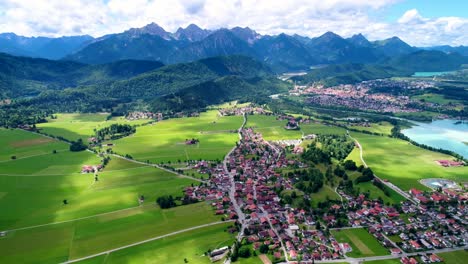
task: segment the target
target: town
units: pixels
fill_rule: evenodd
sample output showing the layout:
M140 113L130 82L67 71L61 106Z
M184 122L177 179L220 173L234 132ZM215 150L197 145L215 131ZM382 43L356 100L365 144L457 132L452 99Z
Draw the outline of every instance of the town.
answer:
M208 183L185 188L185 195L201 201L209 201L218 215L224 215L226 220L235 220L238 231L238 246L246 244L254 250L271 253L277 261L287 261L291 263L312 263L316 261L339 260L353 261L346 255L354 249L347 243L341 243L334 236L344 229L364 229L378 241L387 251L388 258L401 258L401 263L418 263L414 256L421 255L421 260L425 263L439 262L444 261L436 253L454 249L462 249L468 245L467 219L468 211L466 205L468 194L459 189L440 188L431 192L412 189L407 195L412 198L399 204L389 205L379 200L372 200L362 193L355 195L351 193L342 185L336 189L343 201L330 203L322 211L312 207L294 208L280 197L280 191L295 190L295 177L291 178L280 172L286 168L295 167L308 167L298 158L286 159L284 144L271 143L263 139L262 135L250 127L239 129L240 140L237 145L226 157L223 163L198 162L195 166L200 172L209 175ZM234 261L238 257L235 249L228 252L227 248L220 253L229 254ZM361 260L377 260L383 257L369 257ZM376 178L372 181L381 181Z

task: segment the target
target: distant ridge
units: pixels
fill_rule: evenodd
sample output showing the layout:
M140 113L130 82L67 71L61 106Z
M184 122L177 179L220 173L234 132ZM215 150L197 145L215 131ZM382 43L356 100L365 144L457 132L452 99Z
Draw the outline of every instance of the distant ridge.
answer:
M412 47L396 36L384 40L370 41L360 33L346 39L333 32L327 32L320 36L311 38L305 36L280 34L272 36L259 34L253 29L246 27L223 28L215 30L204 29L194 24L178 28L176 32L172 33L155 23L151 23L143 27L129 29L121 33L111 34L95 39L89 36L64 37L55 39L47 38L28 38L17 36L11 33L0 34L0 52L24 56L71 60L88 64L99 64L128 59L161 61L165 64L188 62L214 56L222 56L239 54L249 56L266 63L276 72L307 70L311 66L320 64L361 63L379 63L383 61L420 50L437 50L447 53L459 53L465 56L468 55L468 47L461 46L457 47L443 46L420 48ZM36 43L26 46L22 43Z

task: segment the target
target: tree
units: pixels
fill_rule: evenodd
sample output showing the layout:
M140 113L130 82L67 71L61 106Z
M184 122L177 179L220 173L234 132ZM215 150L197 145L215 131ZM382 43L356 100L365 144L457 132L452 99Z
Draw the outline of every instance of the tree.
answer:
M249 248L245 247L241 247L243 248L240 248L239 252L239 256L243 258L247 258L251 256L251 252Z
M12 157L11 155L11 159L14 160L17 158L14 154Z
M344 163L344 168L347 170L353 170L351 171L357 170L357 166L355 162L352 160L346 160Z
M159 206L163 209L172 208L170 207L175 207L176 205L174 198L173 199L172 195L166 195L164 196L158 197L156 201Z
M55 154L58 152L55 150L54 149L52 153Z
M268 253L269 249L267 245L263 244L262 244L259 249L260 253L264 254Z
M75 152L82 151L87 149L87 147L83 142L81 138L76 141L73 141L69 147L70 151Z
M68 204L68 200L66 199L64 199L63 202L64 205L67 205Z

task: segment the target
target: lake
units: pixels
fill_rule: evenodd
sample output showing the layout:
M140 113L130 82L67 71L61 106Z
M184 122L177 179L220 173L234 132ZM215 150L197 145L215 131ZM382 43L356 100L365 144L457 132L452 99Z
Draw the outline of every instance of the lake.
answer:
M444 119L446 120L437 120L430 123L419 123L411 128L403 130L401 132L416 142L427 145L432 147L450 150L461 155L466 158L468 158L468 145L465 144L468 142L468 122L461 123L454 120Z
M416 72L411 76L414 77L430 77L442 75L446 74L453 73L453 71L445 71L443 72Z

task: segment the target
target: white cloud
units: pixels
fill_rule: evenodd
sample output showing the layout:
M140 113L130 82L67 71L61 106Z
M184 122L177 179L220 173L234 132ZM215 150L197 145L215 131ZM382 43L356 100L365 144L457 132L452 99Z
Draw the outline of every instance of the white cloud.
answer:
M0 32L12 32L28 36L36 35L51 36L89 34L95 37L111 33L121 32L131 27L140 27L152 22L156 22L167 30L173 32L179 27L194 23L204 28L215 29L221 27L248 26L263 34L295 33L313 37L330 30L346 37L356 33L362 33L370 39L382 39L396 35L413 45L434 45L439 44L468 45L468 22L466 18L452 17L443 17L432 19L425 18L415 9L408 10L393 24L369 15L370 12L377 13L400 0L382 0L378 1L358 0L236 0L229 1L211 0L78 0L71 1L55 0L0 0Z

